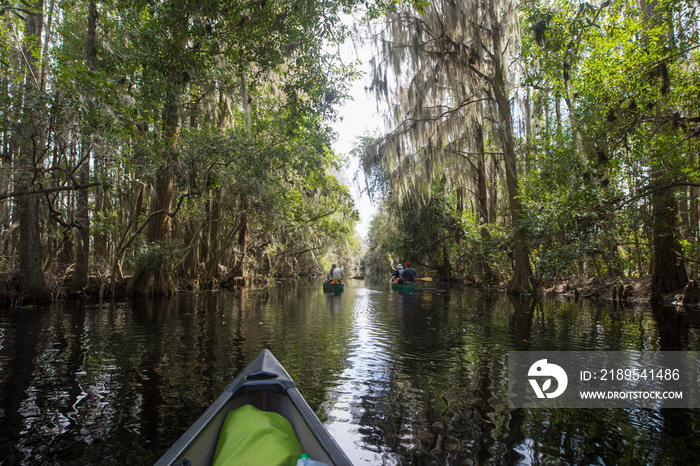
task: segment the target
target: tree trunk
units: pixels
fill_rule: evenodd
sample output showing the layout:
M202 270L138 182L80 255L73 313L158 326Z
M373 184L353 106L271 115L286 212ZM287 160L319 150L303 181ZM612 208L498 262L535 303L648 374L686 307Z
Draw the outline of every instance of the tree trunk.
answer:
M482 239L487 240L491 237L488 229L485 225L491 222L493 214L489 213L488 184L486 166L487 159L483 133L483 127L479 121L474 126L475 145L478 153L479 153L476 165L477 173L477 186L478 204L479 222L481 226L480 233ZM481 271L481 279L486 283L492 282L495 276L488 260L484 257L479 264Z
M40 126L35 120L35 104L39 90L37 63L37 51L41 50L43 21L43 0L36 0L31 10L38 13L27 14L25 25L25 42L23 46L24 55L27 65L25 76L24 104L21 121L18 129L19 151L19 159L16 164L18 171L16 178L16 191L30 191L33 187L33 177L36 166L40 163L42 138L40 132ZM43 272L43 251L41 239L40 213L39 198L37 194L27 194L16 197L20 226L19 263L20 291L23 300L42 301L50 299L50 291L47 286Z
M211 207L212 200L207 198L204 202L204 206L205 222L202 229L202 240L199 245L199 256L203 262L203 269L201 275L204 276L206 275L206 265L210 252L209 245L210 229Z
M88 284L90 241L90 220L88 212L88 204L89 198L87 189L81 189L77 195L77 207L76 218L78 225L76 252L76 261L69 289L69 295L75 295L83 293ZM97 21L97 9L95 1L90 1L88 15L88 27L86 47L86 57L87 67L90 72L95 71L96 49L95 41ZM80 181L83 185L88 182L90 167L90 156L92 141L88 134L84 134L82 144L80 173ZM92 95L88 94L85 99L88 110L92 109Z
M214 189L210 212L208 246L209 254L207 258L206 269L206 280L212 280L218 272L218 260L220 256L219 252L220 244L220 216L221 188L219 187Z
M184 236L188 241L190 248L186 257L181 267L181 275L186 281L194 286L198 286L199 270L199 262L200 258L199 253L200 250L199 245L201 241L201 229L198 223L193 221L187 221L184 230Z
M245 264L247 252L248 239L249 217L247 212L249 205L248 197L245 193L241 193L240 197L241 221L241 226L239 232L238 242L239 256L233 271L233 277L245 277L246 270L245 268Z
M169 240L170 222L170 216L162 211L170 212L174 191L174 181L171 168L168 164L157 176L155 190L151 204L151 213L160 212L151 219L147 229L147 239L155 248L157 244L163 245ZM128 285L127 291L137 296L166 296L174 293L175 287L169 272L169 264L158 264L156 269L137 270Z
M247 194L243 191L240 195L241 225L238 240L239 256L232 273L233 277L241 277L245 278L246 271L245 266L248 242L249 217L248 213L249 201ZM241 97L245 120L245 128L247 136L252 138L251 114L250 99L248 91L247 78L247 74L244 70L241 74Z
M477 200L479 220L480 226L489 223L490 219L488 201L487 179L486 170L486 160L485 149L482 125L477 123L474 128L475 138L475 144L478 153L476 165L477 175L477 192L478 200ZM489 236L488 229L482 226L480 230L482 238L487 239Z
M34 194L20 196L17 200L17 205L19 212L20 232L19 263L20 293L25 300L41 297L40 301L48 300L45 278L43 272L43 249L41 244L39 214L38 196ZM22 189L29 186L21 184Z
M497 189L498 184L497 180L498 174L498 162L497 158L493 156L489 158L490 162L487 167L487 177L488 183L487 187L488 191L488 212L489 216L488 223L497 223L498 219L497 219L498 187Z
M653 196L653 267L651 288L652 300L657 301L661 298L661 293L667 293L681 289L687 284L688 280L678 235L676 202L670 189L664 189Z
M681 239L685 240L689 239L690 224L689 195L690 189L684 187L679 190L679 196L678 201L679 213L681 220Z
M650 162L652 182L662 187L652 193L653 223L652 239L653 245L651 295L651 301L660 301L662 293L666 293L682 289L688 282L687 273L679 239L678 210L677 202L672 188L663 186L671 181L664 167L663 150L652 148ZM655 75L659 77L659 82L652 82L652 86L658 86L661 98L658 100L656 112L661 115L669 112L663 98L667 91L667 80L668 74L666 61L659 61L656 66ZM641 0L640 7L643 13L647 31L662 25L663 18L656 14L657 4L656 0L649 1ZM666 36L659 36L657 45L663 45L667 38ZM666 131L660 126L654 129L654 133ZM643 39L653 40L653 38L643 37Z
M174 195L175 181L173 173L173 168L170 160L168 160L165 166L160 169L156 175L156 179L151 202L150 212L156 215L151 219L147 229L147 239L149 242L168 241L170 237L170 216L167 214L171 211Z
M95 233L93 236L93 252L94 262L97 264L109 264L107 242L107 235L103 233ZM94 202L94 212L98 215L104 216L106 211L105 193L102 186L97 186L95 189ZM94 158L93 171L96 178L100 179L105 171L99 156Z
M526 158L526 173L530 173L531 168L530 164L534 164L535 160L531 160L531 155L535 155L536 158L537 151L533 151L533 145L534 137L532 125L532 116L531 103L530 88L526 86L526 97L521 101L522 115L526 140L525 144Z
M437 265L437 270L439 278L443 281L448 282L452 279L452 267L449 260L449 255L446 247L443 243L441 253L437 253L441 255L441 261Z
M501 26L496 18L492 21L494 74L492 80L492 87L498 110L498 132L504 155L506 183L513 231L514 244L513 249L513 276L508 286L508 291L514 293L525 293L534 291L535 287L528 251L524 236L520 229L521 213L522 209L519 194L516 153L514 144L512 118L507 83L507 70L504 58L501 54ZM494 18L496 14L494 3L489 3L490 13Z
M246 133L250 138L251 134L252 120L251 116L250 97L248 91L247 74L244 70L241 74L241 99L244 112Z
M147 239L149 243L164 245L170 238L171 210L175 192L175 180L174 167L177 161L177 154L175 145L179 130L181 101L180 86L175 84L168 94L163 110L163 132L166 144L166 151L164 155L164 165L157 173L151 205L150 213L154 215L151 219L147 229ZM156 269L142 270L137 270L128 285L128 291L138 296L161 296L172 295L176 290L169 270L170 264L162 263Z
M698 260L700 252L697 250L699 237L698 232L698 227L700 219L698 208L699 208L698 201L698 188L691 186L689 189L689 223L688 236L691 243L696 245L696 249L695 260ZM691 271L691 279L698 280L698 268L695 263ZM691 148L691 166L697 165L697 161L694 156Z

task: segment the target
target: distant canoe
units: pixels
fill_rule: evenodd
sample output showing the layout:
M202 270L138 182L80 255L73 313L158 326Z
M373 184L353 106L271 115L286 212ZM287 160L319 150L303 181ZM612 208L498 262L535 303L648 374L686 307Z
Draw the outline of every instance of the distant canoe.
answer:
M344 289L344 284L342 283L323 283L323 292L326 293L339 293L343 291Z
M393 282L390 282L392 291L413 291L415 286L415 282L407 282L402 284L398 284Z

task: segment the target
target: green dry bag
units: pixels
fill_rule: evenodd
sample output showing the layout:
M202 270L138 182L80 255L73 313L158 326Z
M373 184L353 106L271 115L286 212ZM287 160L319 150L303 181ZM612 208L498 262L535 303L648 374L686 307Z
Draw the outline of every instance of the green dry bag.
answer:
M228 413L220 431L212 465L216 466L233 465L239 466L258 465L281 466L294 466L303 450L292 426L287 419L278 413L259 410L251 405L244 405Z

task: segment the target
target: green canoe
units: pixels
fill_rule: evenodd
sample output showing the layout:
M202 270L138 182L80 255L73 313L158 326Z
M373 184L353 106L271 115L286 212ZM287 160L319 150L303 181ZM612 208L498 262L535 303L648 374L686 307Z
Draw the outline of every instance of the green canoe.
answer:
M224 391L159 460L155 466L211 465L214 457L220 432L227 416L231 411L249 405L260 410L280 414L290 422L303 450L311 459L333 465L351 466L351 462L303 398L289 375L268 349L264 349L227 387Z
M390 282L392 291L413 291L415 286L415 282L409 282L401 284L393 283L395 282Z
M344 284L342 283L323 283L323 292L326 293L339 293L343 291L344 289Z

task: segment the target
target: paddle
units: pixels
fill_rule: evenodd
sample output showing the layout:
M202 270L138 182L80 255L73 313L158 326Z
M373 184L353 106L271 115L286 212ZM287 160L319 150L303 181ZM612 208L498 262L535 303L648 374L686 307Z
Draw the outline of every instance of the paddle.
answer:
M429 282L433 281L433 278L431 277L416 277L415 280L427 281ZM365 277L363 276L353 276L352 279L364 280Z

